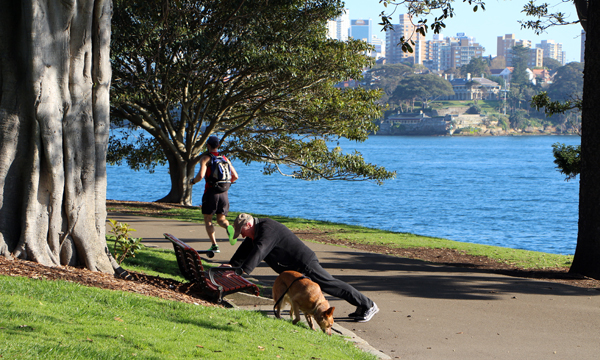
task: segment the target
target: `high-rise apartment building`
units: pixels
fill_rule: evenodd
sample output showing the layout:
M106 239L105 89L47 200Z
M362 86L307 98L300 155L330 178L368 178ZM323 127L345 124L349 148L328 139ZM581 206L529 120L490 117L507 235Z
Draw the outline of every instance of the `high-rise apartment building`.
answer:
M350 26L349 11L348 9L344 9L342 14L335 19L329 20L327 24L328 28L328 37L342 41L347 41L349 33Z
M506 66L512 66L512 48L515 46L520 45L526 48L529 48L530 50L528 62L528 66L532 68L535 67L539 67L543 66L543 53L541 53L536 49L532 49L532 42L529 40L522 40L516 39L514 34L505 34L507 35L497 37L497 56L501 56L505 58L506 62Z
M400 29L398 24L394 24L392 29L387 29L385 33L386 33L386 40L385 46L386 58L386 62L390 64L394 64L402 62L402 56L403 56L401 47L398 45L403 35L403 33Z
M414 25L409 14L399 14L399 23L393 25L393 29L386 30L386 45L385 50L388 63L396 63L407 62L421 64L425 59L425 53L426 49L425 40L421 34L416 32L417 26ZM413 53L408 52L404 53L399 45L402 38L405 40L411 40L415 42L415 46L411 45L413 49Z
M429 69L436 72L441 72L447 69L460 67L467 64L475 57L482 57L485 50L482 46L475 42L475 38L466 36L464 33L460 33L455 37L450 37L436 36L431 40L426 42L426 48L425 59L423 63Z
M350 30L349 37L358 40L362 40L370 44L372 40L372 19L357 19L355 20L350 20Z
M385 57L385 48L383 40L374 35L372 37L371 43L374 47L375 48L373 53L371 56L377 59Z
M497 37L497 51L496 55L504 57L506 60L509 56L512 56L512 47L516 45L516 39L514 34L505 34L507 35Z
M562 49L562 43L557 43L553 40L542 40L541 43L536 45L536 48L539 48L543 50L543 58L550 58L554 59L558 61L564 65L565 61L564 53Z
M544 53L543 49L539 48L534 48L536 49L531 49L529 50L529 54L528 67L532 69L538 67L543 67L543 63Z
M450 38L446 38L441 34L434 34L432 40L426 41L425 61L423 63L429 70L439 73L450 67L451 59L451 53Z
M362 40L374 46L375 50L369 55L378 59L385 56L385 48L383 45L383 41L372 34L372 19L364 20L365 19L349 20L349 9L344 9L342 14L338 18L327 21L328 37L342 41L346 41L351 38Z
M472 58L479 57L483 57L485 49L477 43L475 43L475 38L465 36L464 33L457 34L458 42L451 43L451 68L458 68L464 65L468 65Z

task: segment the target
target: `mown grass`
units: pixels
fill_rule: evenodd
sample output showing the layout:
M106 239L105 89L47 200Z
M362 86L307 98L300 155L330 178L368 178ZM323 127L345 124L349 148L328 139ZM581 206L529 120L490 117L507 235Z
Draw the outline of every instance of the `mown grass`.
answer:
M186 282L185 278L180 273L174 251L170 249L166 249L150 248L143 246L143 248L135 252L135 257L128 257L121 265L125 270L143 273L152 276L168 277L180 282ZM204 266L210 266L204 263L203 263Z
M328 336L320 332L310 330L304 325L293 325L288 321L271 319L257 312L208 307L159 299L126 292L105 290L87 287L72 282L37 280L20 277L0 276L0 359L11 359L221 359L375 359L372 355L364 353L338 336Z
M474 103L472 100L462 100L464 101L456 100L450 101L436 101L432 103L431 107L434 109L442 109L450 107L467 107ZM502 100L480 100L476 103L485 113L490 114L499 113L497 109Z
M409 233L401 233L329 222L273 215L251 214L258 217L269 217L282 223L292 230L300 230L317 232L330 238L344 240L364 244L382 245L392 248L429 248L454 249L475 256L485 256L496 261L527 269L540 269L562 267L568 267L572 264L573 255L562 255L492 246L468 243L438 238L417 235ZM202 223L200 209L190 209L176 208L162 211L159 215L155 213L151 216L159 216L188 221ZM232 221L238 213L231 212L228 217ZM139 211L139 208L131 208L131 211Z

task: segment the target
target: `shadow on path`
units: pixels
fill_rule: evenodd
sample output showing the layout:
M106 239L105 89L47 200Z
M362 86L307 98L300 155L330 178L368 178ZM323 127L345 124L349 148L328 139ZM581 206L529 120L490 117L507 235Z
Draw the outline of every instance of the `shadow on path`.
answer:
M471 300L495 300L510 294L560 295L577 296L599 296L600 292L595 289L588 289L544 281L534 281L530 279L512 277L481 270L433 264L422 261L378 254L340 251L334 252L320 252L320 261L322 266L337 278L350 284L362 292L390 292L398 295L436 299ZM252 277L271 287L277 275L264 275L265 271L256 271L261 275L252 273ZM263 262L258 269L267 267Z

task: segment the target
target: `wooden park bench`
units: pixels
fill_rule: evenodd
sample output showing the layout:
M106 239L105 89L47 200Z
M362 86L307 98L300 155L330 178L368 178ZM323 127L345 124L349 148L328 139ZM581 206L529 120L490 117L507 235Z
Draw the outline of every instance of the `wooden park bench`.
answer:
M196 283L201 286L202 292L206 294L211 299L219 303L222 301L223 297L229 294L242 291L250 293L259 296L259 290L257 286L241 276L242 272L241 268L223 267L213 267L206 271L204 270L199 252L183 242L171 234L165 233L165 238L172 242L176 256L179 269L184 277L191 282ZM201 251L211 257L208 251Z

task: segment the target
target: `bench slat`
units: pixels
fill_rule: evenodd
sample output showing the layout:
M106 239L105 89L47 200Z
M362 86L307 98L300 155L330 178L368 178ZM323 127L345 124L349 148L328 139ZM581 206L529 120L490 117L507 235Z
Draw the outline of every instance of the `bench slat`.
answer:
M240 291L243 291L259 295L259 290L256 285L239 275L229 268L213 268L214 273L212 277L215 283L213 284L202 264L202 259L196 250L191 247L171 234L165 233L165 238L172 242L176 256L179 269L183 276L189 281L198 283L206 294L216 299L220 303L223 296Z

